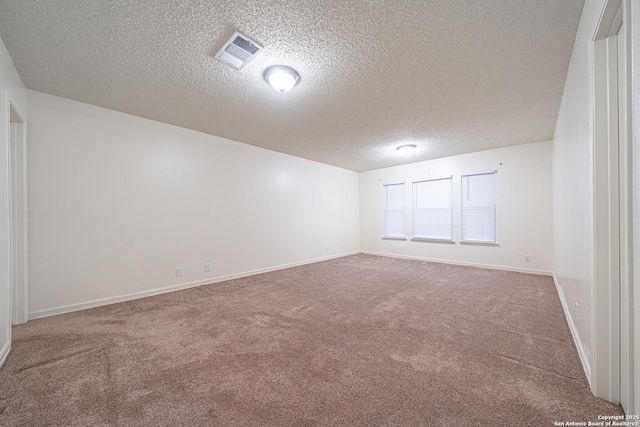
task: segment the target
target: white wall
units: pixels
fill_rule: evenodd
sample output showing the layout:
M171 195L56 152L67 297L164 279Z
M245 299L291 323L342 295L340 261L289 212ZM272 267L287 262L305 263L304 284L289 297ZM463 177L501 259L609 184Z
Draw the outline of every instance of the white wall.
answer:
M551 205L551 142L539 142L387 168L361 173L360 182L360 243L362 251L408 257L493 267L497 268L550 274L552 266ZM382 239L384 228L383 200L384 193L382 185L386 183L406 182L406 234L411 237L411 182L453 174L454 226L454 244L402 241ZM496 181L497 235L499 246L469 245L460 245L460 174L497 169ZM531 262L524 262L524 256L530 256Z
M594 300L594 204L593 189L594 185L592 119L589 104L591 64L593 60L589 51L592 36L604 5L604 0L588 0L585 4L568 73L553 142L554 246L554 275L561 295L569 309L569 321L588 376L591 381L591 369L594 363L594 328L592 307L600 302ZM631 6L632 58L632 134L635 142L640 139L640 61L637 54L640 31L640 6L636 0L627 3ZM638 205L640 198L640 155L634 148L633 153L634 234L633 239L634 249L635 337L640 329L640 293L638 289L640 265L640 219ZM640 407L640 358L636 357L634 379L636 391L633 405L636 409ZM640 340L635 340L635 355L640 354Z
M29 185L30 317L37 317L152 293L158 290L211 282L222 278L354 252L358 250L358 173L189 130L29 90ZM204 263L212 263L212 273L204 273ZM175 267L183 267L183 277L176 277Z
M9 264L10 266L9 239L10 222L9 211L9 107L11 103L26 121L26 100L24 86L1 39L0 40L0 364L4 361L10 349L11 329L11 310Z
M591 352L592 318L592 301L594 278L593 264L594 260L594 240L592 147L590 141L589 88L589 72L588 43L595 24L603 5L603 0L586 1L576 38L553 140L553 194L554 276L568 307L573 307L568 320L575 325L574 336L578 342L578 348L588 364ZM589 377L590 371L589 365L585 366ZM577 314L574 305L578 304Z

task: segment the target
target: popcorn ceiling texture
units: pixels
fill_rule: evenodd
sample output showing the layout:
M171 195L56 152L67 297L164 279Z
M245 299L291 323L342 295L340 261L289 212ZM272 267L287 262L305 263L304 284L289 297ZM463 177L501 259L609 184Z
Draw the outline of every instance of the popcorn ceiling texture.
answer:
M1 0L0 5L0 34L27 88L149 118L356 171L361 171L493 148L552 139L583 0L523 0L331 1L271 0L262 1L68 0L61 2L30 0ZM212 57L236 28L266 47L262 54L239 73ZM261 73L274 63L292 66L302 75L298 87L282 96L265 83ZM397 153L394 147L407 140L419 146L410 157Z

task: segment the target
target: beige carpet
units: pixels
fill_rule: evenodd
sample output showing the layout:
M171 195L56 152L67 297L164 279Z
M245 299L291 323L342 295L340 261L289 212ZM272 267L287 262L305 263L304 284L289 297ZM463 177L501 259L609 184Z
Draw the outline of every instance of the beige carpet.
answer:
M363 255L358 255L34 321L14 328L14 348L0 371L0 426L478 426L553 426L554 421L595 421L599 415L622 414L620 407L591 396L551 278L540 276Z

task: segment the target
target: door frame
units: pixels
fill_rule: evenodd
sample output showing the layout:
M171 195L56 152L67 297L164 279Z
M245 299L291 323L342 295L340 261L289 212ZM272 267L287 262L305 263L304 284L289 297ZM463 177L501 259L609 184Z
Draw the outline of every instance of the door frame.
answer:
M629 237L632 229L632 185L633 179L631 118L631 75L630 0L606 0L589 44L590 66L590 96L593 190L594 255L592 306L592 353L590 386L595 395L610 401L622 404L627 413L635 413L634 394L634 324L633 239Z
M25 323L28 319L28 256L27 187L27 149L26 124L21 113L9 99L9 207L10 229L10 257L9 272L11 299L11 324L17 324Z

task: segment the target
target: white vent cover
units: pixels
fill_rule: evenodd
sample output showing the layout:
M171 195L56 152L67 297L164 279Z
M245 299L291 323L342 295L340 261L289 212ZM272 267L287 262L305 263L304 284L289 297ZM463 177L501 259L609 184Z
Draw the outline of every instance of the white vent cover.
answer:
M214 57L238 70L242 70L248 63L261 53L264 48L246 36L236 31L229 39L222 48Z

